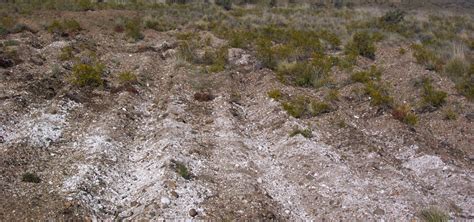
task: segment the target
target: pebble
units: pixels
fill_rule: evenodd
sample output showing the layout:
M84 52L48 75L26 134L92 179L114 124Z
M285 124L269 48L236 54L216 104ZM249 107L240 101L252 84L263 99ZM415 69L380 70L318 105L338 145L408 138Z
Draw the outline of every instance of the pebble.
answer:
M257 181L260 185L263 181L261 178L258 178Z
M162 197L161 199L161 203L163 207L167 207L171 202L169 198L165 197Z
M189 212L189 216L194 217L198 215L198 212L194 209L190 209Z

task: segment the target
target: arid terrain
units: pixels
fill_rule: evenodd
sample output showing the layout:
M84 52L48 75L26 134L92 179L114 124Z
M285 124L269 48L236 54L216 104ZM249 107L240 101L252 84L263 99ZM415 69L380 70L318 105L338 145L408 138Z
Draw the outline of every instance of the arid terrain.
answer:
M225 4L128 4L44 5L40 8L29 4L0 3L0 54L0 221L110 221L115 220L142 221L184 220L369 221L474 221L474 64L474 12L469 8L459 10L362 6L321 7L295 6L290 7L234 5L228 9Z

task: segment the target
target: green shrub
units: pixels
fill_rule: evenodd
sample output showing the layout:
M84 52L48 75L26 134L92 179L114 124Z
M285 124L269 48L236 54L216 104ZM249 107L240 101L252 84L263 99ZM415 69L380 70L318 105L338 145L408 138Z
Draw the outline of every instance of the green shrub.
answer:
M23 182L34 183L40 183L41 181L41 179L37 174L28 172L22 175L22 180Z
M332 109L330 105L324 102L314 101L313 100L310 104L310 110L311 116L317 116L325 113L329 113Z
M72 72L73 82L77 85L82 87L86 86L90 86L95 87L102 86L103 82L102 78L102 74L104 70L104 66L100 64L97 64L93 66L92 65L84 64L78 64L73 67Z
M328 101L335 101L339 100L339 93L338 89L333 89L329 90L329 91L325 99Z
M284 110L287 111L288 114L296 118L300 118L304 116L307 113L308 99L303 96L298 96L297 98L291 99L286 102L283 102L282 105Z
M145 21L145 28L150 29L157 30L155 31L163 32L171 30L176 29L176 25L175 24L171 22L167 22L160 20L152 19L150 19Z
M126 71L119 73L118 78L119 82L124 85L137 83L137 78L135 74L133 72L129 71Z
M446 222L449 220L449 216L443 212L435 208L429 208L431 209L426 209L421 211L420 216L423 221L428 222Z
M61 48L61 54L60 52L59 59L62 61L66 61L71 60L74 56L73 51L73 47L69 46L68 46Z
M257 42L256 54L257 58L262 64L265 68L275 69L277 65L277 60L274 55L274 51L272 49L272 44L271 40L267 39L259 39Z
M411 111L411 107L407 105L399 105L392 110L392 116L396 119L402 122L412 126L416 125L418 121L418 118L415 113Z
M141 20L138 18L134 18L136 19L130 19L125 22L125 32L127 37L135 41L141 40L145 37L144 36L141 32Z
M413 51L413 55L418 63L424 66L425 66L426 69L435 71L439 71L441 70L443 65L441 60L438 58L434 52L419 44L415 44L411 46L411 47Z
M375 52L376 50L374 42L372 37L368 32L364 31L365 32L358 32L354 34L351 41L347 44L345 48L346 54L353 54L363 56L370 59L375 59Z
M376 68L376 66L372 66L370 70L357 72L352 74L351 76L351 80L354 82L366 83L370 81L379 81L381 77L382 73L381 71Z
M430 106L436 108L438 108L442 106L446 101L447 93L442 91L435 90L432 84L430 79L425 79L422 81L423 85L423 99L422 99L424 106Z
M231 10L232 8L232 1L230 0L216 0L215 3L220 6L224 8L226 10Z
M282 94L280 90L278 89L273 89L267 92L268 97L273 98L271 99L279 100L282 96Z
M376 106L387 107L391 107L392 105L393 99L389 94L388 90L381 84L379 83L369 82L365 84L365 88L364 89L365 93L371 97L371 105Z
M214 73L219 72L225 70L225 65L227 64L228 48L226 47L222 47L214 51L210 50L206 50L204 56L202 63L206 65L207 65L207 71L211 73Z
M68 35L76 33L82 30L80 23L73 19L66 19L61 21L55 20L49 25L47 27L47 31L51 33L62 35Z
M182 177L187 180L190 180L192 178L192 174L191 173L188 169L185 164L177 161L172 161L174 164L175 171Z
M397 10L393 10L389 11L383 15L380 19L381 22L385 25L394 25L398 24L404 20L405 12L399 9L395 9Z
M451 109L446 109L444 112L444 119L447 120L456 120L458 115L457 114L456 112Z
M300 134L301 135L306 138L310 138L314 135L312 135L312 130L308 128L309 129L302 129L304 130L299 129L295 128L297 129L293 129L293 131L288 135L291 137L293 137Z

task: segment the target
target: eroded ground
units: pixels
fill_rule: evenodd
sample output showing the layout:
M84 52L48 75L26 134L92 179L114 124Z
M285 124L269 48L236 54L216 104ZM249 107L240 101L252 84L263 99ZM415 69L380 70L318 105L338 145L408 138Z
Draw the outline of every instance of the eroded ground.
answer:
M474 219L472 170L474 135L472 102L457 93L453 83L416 63L410 52L400 55L398 46L378 45L376 61L360 58L357 63L358 69L365 69L374 64L383 69L382 81L387 82L397 101L417 100L411 96L419 89L413 87L413 80L425 76L432 76L434 84L448 93L447 107L456 107L457 120L444 120L444 109L421 113L418 125L408 126L393 118L389 111L371 106L369 97L357 95L358 83L344 84L339 90L341 96L330 104L337 109L319 116L299 119L288 115L277 100L268 97L267 92L276 88L286 95L304 94L316 98L324 98L324 89L319 91L282 84L271 70L262 68L250 52L237 53L237 62L229 61L225 71L204 75L177 58L176 31L161 32L146 30L142 41L128 42L122 35L104 27L99 21L133 13L125 11L91 11L54 14L37 14L23 19L36 30L7 35L0 41L15 40L19 59L11 66L1 68L0 96L1 220L16 221L57 218L85 220L140 219L160 220L182 218L214 219L339 220L389 220L406 221L419 218L422 210L432 207L440 209L457 219ZM59 60L63 47L91 48L106 68L103 87L83 88L70 84L72 61ZM86 30L68 37L59 37L44 30L35 21L38 17L76 18ZM122 87L117 81L117 74L128 69L137 74L138 81ZM312 137L288 136L295 128L312 129ZM34 172L41 180L40 184L21 181L25 172ZM211 36L210 45L218 45L225 41L206 31L198 31L199 36ZM334 71L335 79L342 82L350 78L350 72ZM80 53L76 52L80 61L88 59Z

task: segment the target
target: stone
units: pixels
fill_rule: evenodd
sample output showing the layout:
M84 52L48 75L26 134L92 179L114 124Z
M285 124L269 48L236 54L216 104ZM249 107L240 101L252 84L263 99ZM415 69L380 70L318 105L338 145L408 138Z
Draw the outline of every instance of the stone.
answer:
M384 215L385 213L386 212L382 209L380 208L378 208L374 210L373 214L378 215Z
M169 198L165 197L162 197L160 201L161 201L162 207L168 207L171 202Z
M194 217L198 215L198 212L194 209L190 209L189 212L189 216Z

